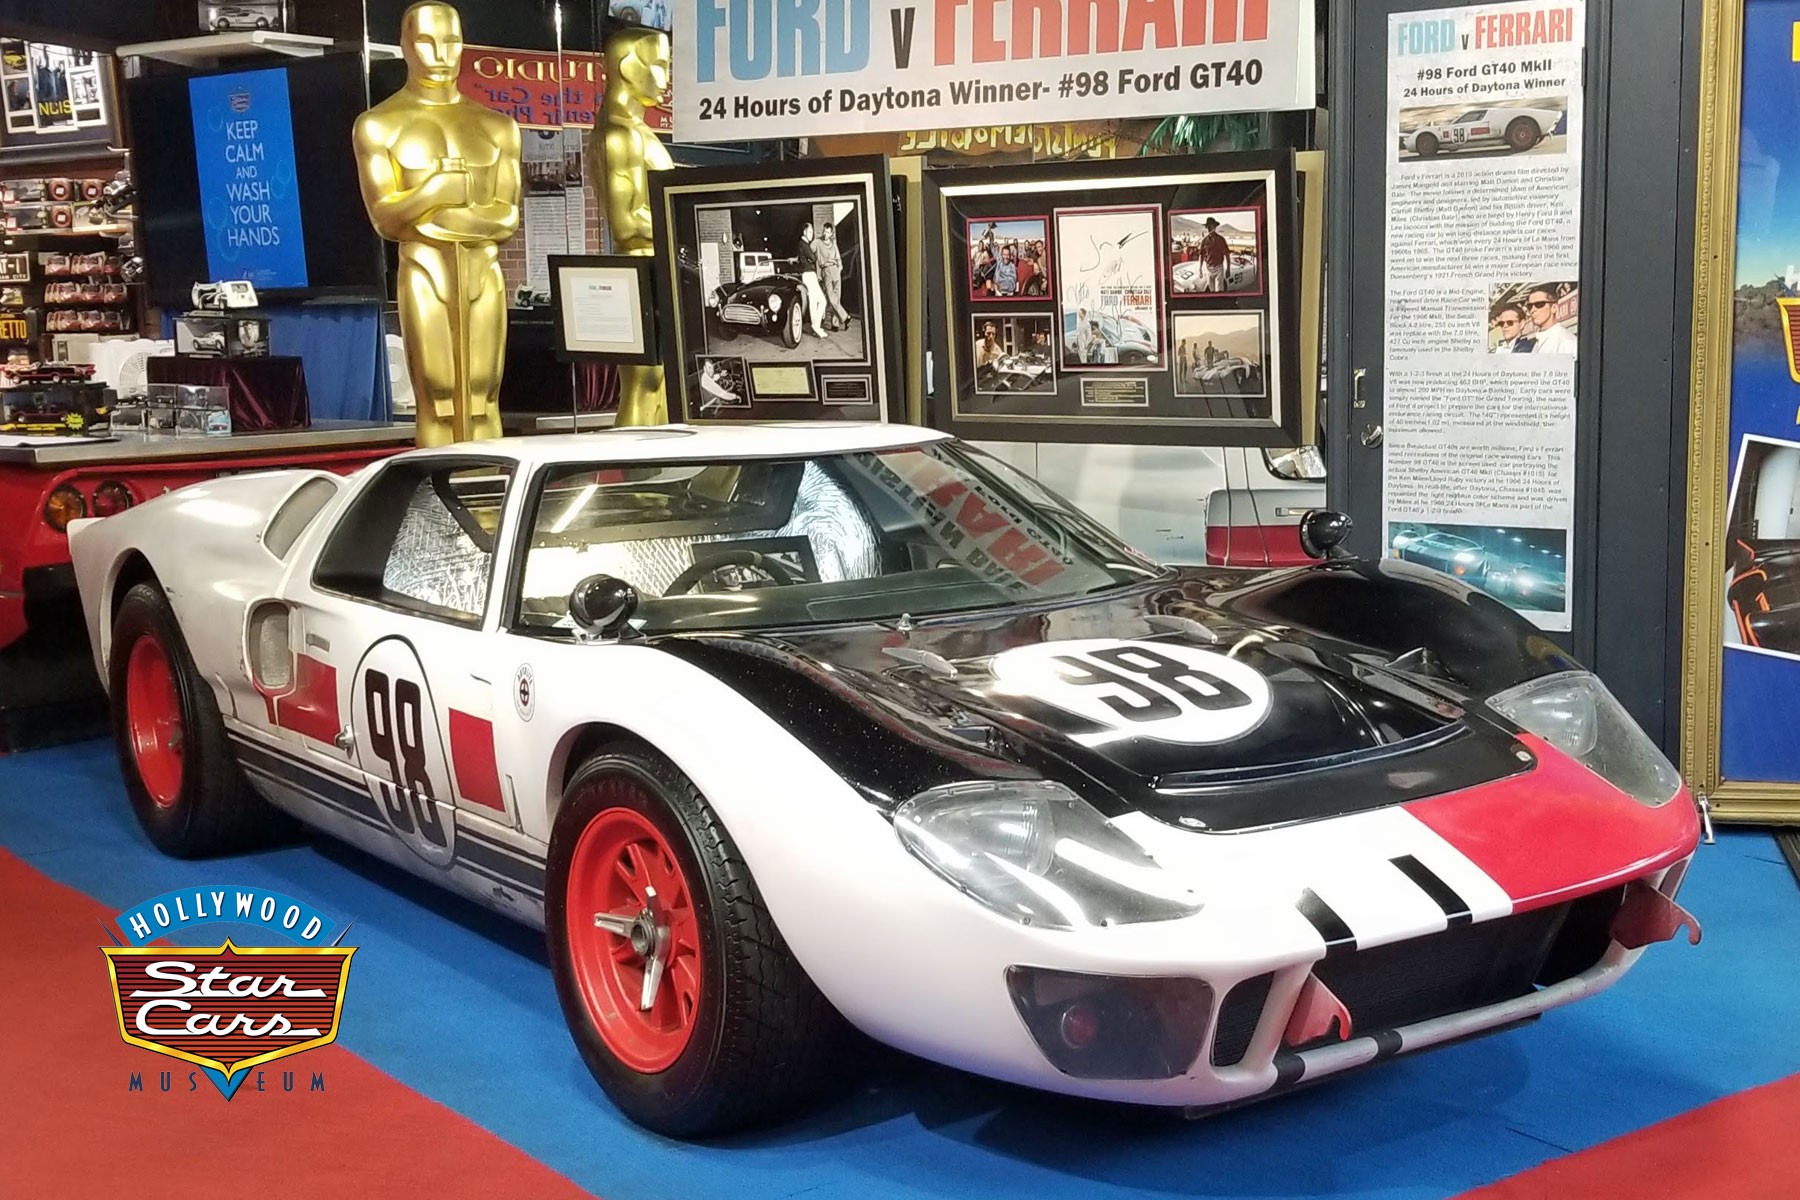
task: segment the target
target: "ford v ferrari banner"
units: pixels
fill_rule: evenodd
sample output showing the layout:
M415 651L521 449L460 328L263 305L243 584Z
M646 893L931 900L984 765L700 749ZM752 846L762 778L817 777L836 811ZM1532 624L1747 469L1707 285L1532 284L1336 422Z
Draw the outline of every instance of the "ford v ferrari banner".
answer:
M684 142L733 141L913 129L952 121L1003 125L1225 111L1272 111L1311 108L1315 102L1313 0L683 0L694 7L676 23L684 35L675 40L675 136Z

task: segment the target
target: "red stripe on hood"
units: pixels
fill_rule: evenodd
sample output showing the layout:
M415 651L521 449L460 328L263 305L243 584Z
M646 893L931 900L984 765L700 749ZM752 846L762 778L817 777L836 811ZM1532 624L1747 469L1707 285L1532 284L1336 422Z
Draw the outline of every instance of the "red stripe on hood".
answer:
M1539 759L1534 770L1461 791L1403 804L1404 809L1445 839L1507 892L1517 913L1557 903L1660 870L1690 855L1699 841L1699 821L1687 787L1660 808L1646 807L1541 739L1522 733L1519 740Z

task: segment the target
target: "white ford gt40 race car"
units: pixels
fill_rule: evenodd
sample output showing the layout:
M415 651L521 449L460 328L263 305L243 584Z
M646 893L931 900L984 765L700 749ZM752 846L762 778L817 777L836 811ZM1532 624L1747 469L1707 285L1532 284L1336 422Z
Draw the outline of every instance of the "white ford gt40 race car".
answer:
M1515 152L1529 150L1554 131L1565 115L1561 110L1549 109L1495 107L1470 110L1459 115L1449 122L1424 126L1399 134L1399 148L1425 158L1466 147L1503 144Z
M943 435L900 425L636 429L405 452L348 479L307 470L220 478L74 529L73 554L132 806L152 842L176 856L243 847L291 816L544 930L561 1000L579 1052L617 1106L654 1130L694 1136L769 1117L814 1093L839 1062L850 1030L966 1070L1060 1092L1201 1111L1519 1021L1612 984L1647 945L1692 924L1673 899L1697 840L1698 814L1675 771L1600 684L1506 607L1448 577L1408 563L1334 558L1301 570L1170 569L1147 560L1031 480ZM1306 525L1315 548L1343 523L1326 513Z

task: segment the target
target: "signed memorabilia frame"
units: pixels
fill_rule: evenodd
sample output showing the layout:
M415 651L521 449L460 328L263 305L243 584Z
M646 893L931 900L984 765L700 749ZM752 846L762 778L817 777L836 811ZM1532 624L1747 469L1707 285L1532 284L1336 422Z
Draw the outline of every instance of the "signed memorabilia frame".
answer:
M1791 12L1759 0L1715 0L1704 8L1699 59L1701 71L1695 260L1680 743L1682 772L1698 797L1719 820L1800 825L1800 749L1789 723L1800 714L1800 657L1784 634L1757 624L1782 613L1756 594L1775 571L1772 541L1789 541L1789 529L1772 530L1753 497L1766 450L1799 441L1800 371L1792 356L1797 302L1784 300L1779 255L1800 253L1800 225L1788 218L1789 240L1783 243L1774 210L1792 211L1791 199L1782 206L1776 187L1785 157L1790 171L1800 166L1800 122L1793 120L1800 69L1790 53ZM1740 158L1746 130L1758 139L1754 180Z
M587 361L618 364L655 364L662 360L657 312L658 306L653 260L639 255L552 255L548 257L557 357L563 361ZM582 331L574 301L574 289L586 284L602 284L618 289L630 312L629 326L620 337Z
M673 329L663 348L671 420L700 423L781 420L896 420L905 412L905 384L892 192L887 162L878 155L658 172L651 177L659 290ZM699 362L726 356L742 358L752 392L747 406L702 406ZM757 379L799 380L804 373L810 394L756 394ZM820 252L828 225L842 261L838 280L826 279Z
M1315 389L1303 387L1303 361L1318 361L1302 344L1317 322L1302 317L1302 232L1295 156L1281 151L927 170L926 174L927 266L938 304L928 329L935 375L928 406L930 424L971 439L1291 447L1314 440ZM1007 312L1049 315L1055 335L1055 394L1033 388L1007 396L977 383L976 332L992 301L974 297L977 248L970 243L970 223L1047 220L1048 296L1009 296ZM1170 213L1216 210L1257 211L1258 290L1174 293ZM1215 372L1187 355L1204 350L1174 343L1175 316L1232 312L1260 314L1260 343L1205 351L1248 364L1242 372ZM1176 373L1186 370L1195 378L1177 390Z

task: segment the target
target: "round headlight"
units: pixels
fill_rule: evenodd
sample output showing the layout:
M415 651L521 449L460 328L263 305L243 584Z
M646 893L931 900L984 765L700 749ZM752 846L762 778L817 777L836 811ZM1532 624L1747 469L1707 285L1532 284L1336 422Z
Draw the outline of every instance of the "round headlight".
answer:
M93 495L93 514L98 517L106 517L116 515L127 510L135 504L135 497L127 485L119 480L107 480L96 488Z
M1197 912L1201 904L1191 888L1165 873L1156 859L1069 789L1048 781L982 781L939 786L916 795L895 810L894 825L902 844L932 871L991 910L1021 924L1065 930L1181 918Z
M81 493L73 485L65 483L54 487L46 501L43 513L46 523L57 532L64 532L70 523L87 515L87 504Z
M768 298L768 304L769 308L772 313L779 313L782 306L782 299L780 295L775 293L771 293Z

